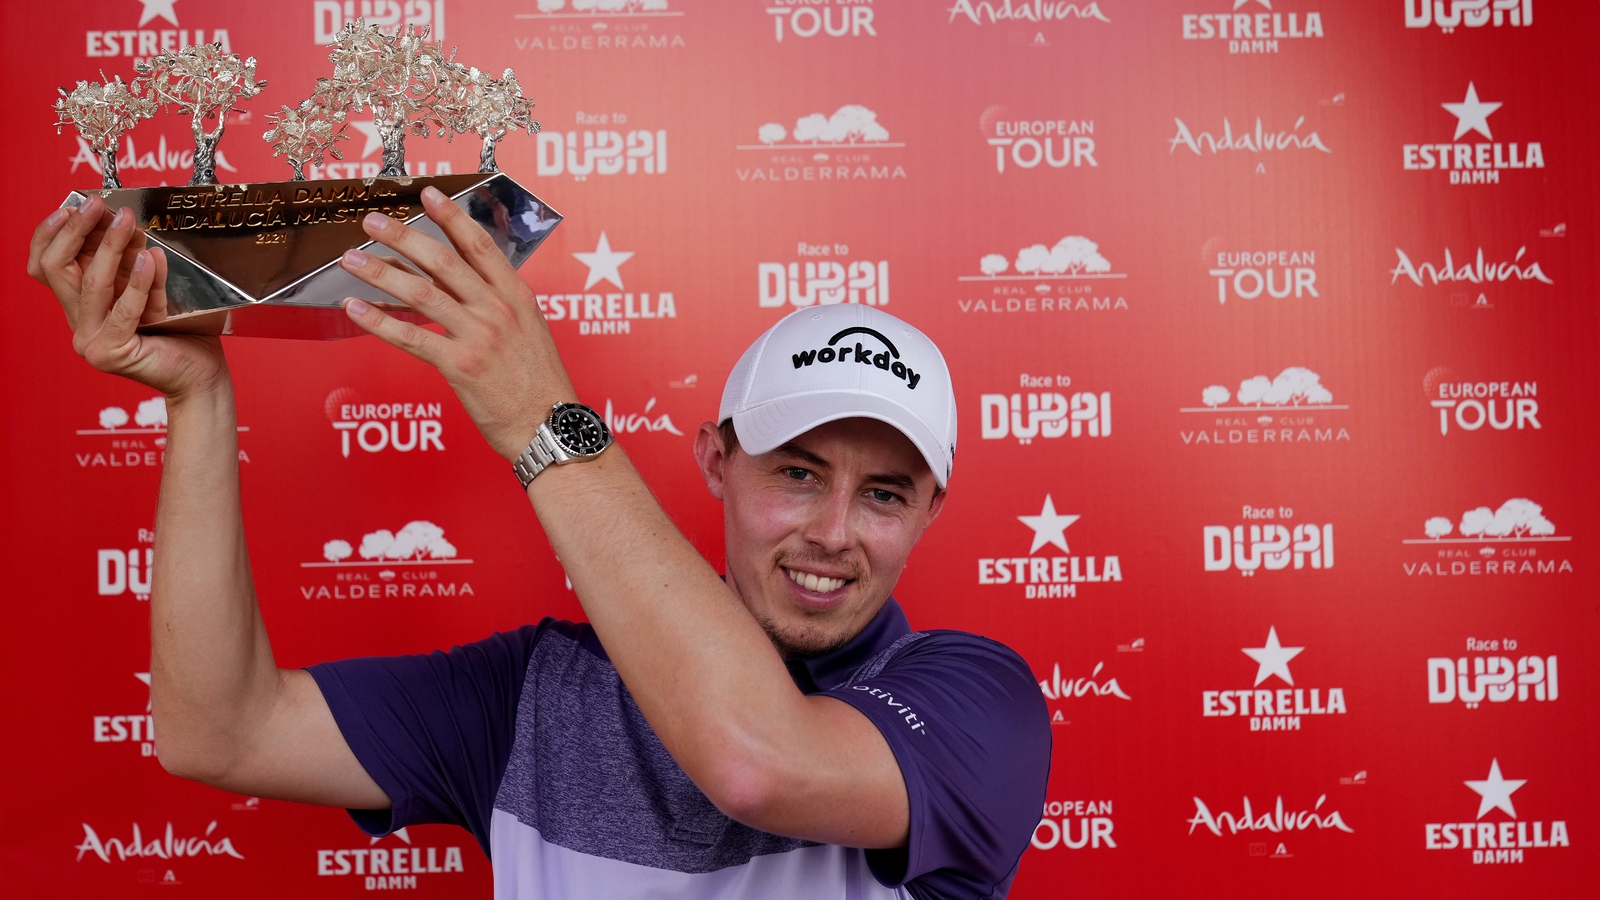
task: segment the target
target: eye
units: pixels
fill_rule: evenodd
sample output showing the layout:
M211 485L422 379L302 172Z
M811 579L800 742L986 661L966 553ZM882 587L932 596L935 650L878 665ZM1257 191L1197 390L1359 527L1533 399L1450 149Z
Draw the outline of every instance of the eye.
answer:
M900 500L899 495L884 489L873 489L869 492L874 500L881 503L892 503Z
M809 471L803 468L797 467L787 467L782 470L784 474L794 480L801 481L808 479L811 475Z

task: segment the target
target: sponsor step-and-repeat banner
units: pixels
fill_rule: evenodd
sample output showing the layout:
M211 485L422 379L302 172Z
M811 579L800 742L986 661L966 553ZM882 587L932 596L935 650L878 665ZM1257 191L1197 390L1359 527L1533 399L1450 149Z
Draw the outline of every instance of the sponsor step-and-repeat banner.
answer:
M260 138L270 112L308 97L338 29L360 17L388 29L421 26L483 71L514 67L544 128L500 143L500 167L567 217L523 269L586 401L601 411L681 528L720 566L722 513L695 473L690 446L743 347L785 313L821 304L868 303L915 323L939 343L956 377L961 448L946 511L914 553L897 594L917 628L961 628L999 638L1026 657L1047 703L1055 742L1049 789L1013 897L1571 897L1593 892L1600 840L1596 737L1598 355L1595 4L1546 0L724 0L85 0L3 6L6 309L0 454L5 708L0 894L13 897L489 895L489 862L464 830L424 825L369 839L341 811L229 794L167 775L158 762L149 697L149 613L156 499L168 431L163 398L83 364L53 298L22 271L29 233L72 190L100 183L100 158L71 128L53 129L56 90L201 41L256 58L267 91L231 113L215 165L223 182L286 180L291 171ZM280 665L432 650L581 608L514 480L436 372L368 338L329 343L228 339L239 400L239 457L254 579ZM185 184L195 157L188 117L161 114L123 135L115 157L127 185ZM384 148L371 114L353 113L341 158L307 168L310 179L374 177ZM410 138L405 163L414 175L476 171L478 141Z

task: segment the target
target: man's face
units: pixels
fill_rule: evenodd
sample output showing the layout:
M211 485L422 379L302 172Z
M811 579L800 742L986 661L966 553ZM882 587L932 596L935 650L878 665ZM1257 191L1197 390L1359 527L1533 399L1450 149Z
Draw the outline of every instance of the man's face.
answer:
M820 655L837 648L859 633L886 602L914 545L941 508L944 497L923 457L900 431L875 419L854 418L821 425L771 452L756 457L741 450L726 454L718 428L707 422L696 437L696 454L712 494L724 502L728 572L731 585L785 657Z

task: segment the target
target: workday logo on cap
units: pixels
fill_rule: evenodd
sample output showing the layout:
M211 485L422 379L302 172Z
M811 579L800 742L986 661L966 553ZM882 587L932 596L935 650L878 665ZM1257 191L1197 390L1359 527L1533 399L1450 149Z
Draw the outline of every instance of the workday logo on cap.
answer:
M852 417L875 418L899 429L924 456L941 487L947 483L953 459L956 433L955 402L948 369L938 347L918 329L880 310L858 303L801 309L783 318L753 343L735 366L723 395L719 420L732 419L742 447L751 454L763 454L824 423Z
M874 329L862 326L855 326L842 329L834 334L823 348L793 353L792 357L794 368L799 369L817 363L851 363L871 365L879 369L888 370L897 378L906 381L907 387L914 390L923 376L906 366L900 359L900 352L888 338ZM876 338L887 351L877 352L869 345L865 347L858 339L852 347L847 337L859 334Z

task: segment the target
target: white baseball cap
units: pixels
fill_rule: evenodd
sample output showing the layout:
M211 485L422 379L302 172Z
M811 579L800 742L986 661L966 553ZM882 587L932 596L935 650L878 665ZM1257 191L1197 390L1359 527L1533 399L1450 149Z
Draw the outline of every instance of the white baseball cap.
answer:
M753 455L765 454L817 426L844 418L861 417L880 420L900 430L923 455L941 488L946 486L951 473L957 433L956 403L948 367L938 347L921 331L895 317L867 305L843 304L798 309L771 327L747 349L731 372L722 396L718 421L732 419L741 447Z

